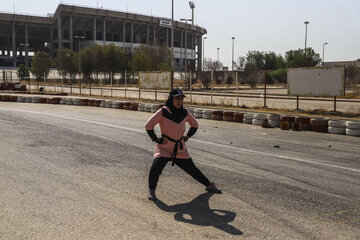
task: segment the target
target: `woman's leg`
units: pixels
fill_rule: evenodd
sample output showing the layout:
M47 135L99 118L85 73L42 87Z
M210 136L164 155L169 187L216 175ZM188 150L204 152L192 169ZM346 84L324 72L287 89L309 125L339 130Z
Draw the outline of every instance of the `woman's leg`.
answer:
M209 186L211 183L208 179L195 165L192 159L191 158L189 159L176 159L175 164L178 166L190 175L196 180L201 183L205 186Z
M155 190L159 179L159 177L163 170L169 160L170 159L166 158L159 157L154 159L149 173L149 189L151 189Z

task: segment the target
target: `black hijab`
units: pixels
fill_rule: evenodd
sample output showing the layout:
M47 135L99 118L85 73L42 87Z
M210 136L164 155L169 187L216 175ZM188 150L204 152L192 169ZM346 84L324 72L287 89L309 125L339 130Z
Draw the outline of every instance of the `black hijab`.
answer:
M187 117L187 111L183 106L183 104L180 108L176 108L173 104L174 95L173 97L171 93L171 91L165 105L170 109L171 113L169 112L164 108L163 107L162 113L163 111L163 116L177 123L180 123L183 119Z

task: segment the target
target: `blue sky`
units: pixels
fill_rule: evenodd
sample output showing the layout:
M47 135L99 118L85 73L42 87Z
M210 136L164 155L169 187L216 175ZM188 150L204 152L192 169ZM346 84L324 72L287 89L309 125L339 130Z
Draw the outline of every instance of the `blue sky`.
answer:
M284 56L286 51L305 47L305 28L304 21L309 21L308 30L307 46L311 47L322 56L322 47L324 42L329 42L325 47L325 61L340 61L355 60L360 58L360 0L221 0L194 0L196 6L195 11L195 23L207 29L208 33L205 42L205 56L217 59L217 48L220 48L220 61L229 66L231 62L232 42L231 37L235 37L235 58L245 55L248 50L273 51ZM171 17L171 0L75 0L63 0L62 3L93 7L101 6L105 9L124 11L163 17ZM13 12L14 6L17 13L45 15L54 12L61 0L1 0L0 12ZM175 19L186 18L191 18L191 11L187 0L174 0L175 12Z

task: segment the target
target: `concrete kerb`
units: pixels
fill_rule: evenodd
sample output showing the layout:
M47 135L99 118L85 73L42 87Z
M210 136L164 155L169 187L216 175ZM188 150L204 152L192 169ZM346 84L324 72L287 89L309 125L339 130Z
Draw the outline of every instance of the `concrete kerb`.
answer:
M275 115L280 115L282 114L272 113L257 112L245 110L237 110L225 108L211 107L207 106L203 107L190 105L186 107L193 115L195 110L196 110L195 114L199 114L197 117L200 118L200 111L202 115L205 111L207 113L213 111L232 111L236 113L243 113L245 114L243 123L247 124L261 125L260 122L263 119L257 119L256 123L254 124L252 120L254 119L255 115L261 116L274 114ZM38 95L18 94L10 93L6 93L2 92L0 95L16 95L21 100L16 102L34 103L39 104L38 99L43 98L53 98L55 95L43 95L45 94ZM85 99L84 97L72 96L62 96L61 99L60 104L82 106L80 103L82 99ZM139 104L141 111L148 112L147 109L152 110L151 112L154 112L155 106L159 106L162 104L156 103L157 104L152 103L144 102L137 100L131 100L131 99L126 102L130 102ZM123 101L118 100L110 99L103 99L86 97L86 99L91 100L95 101L100 100L102 104L100 107L104 107L113 108L113 102L117 104ZM354 123L360 125L360 121L357 121L345 119L329 119L329 121L344 121ZM352 132L346 131L346 134L350 136L360 136L360 131L359 133L357 128L356 131L351 131L352 129L349 130ZM247 122L246 121L246 115L254 117ZM336 131L331 131L330 129L329 133L340 134ZM274 127L280 127L276 123ZM210 118L203 118L206 119L212 119ZM234 124L238 124L235 121ZM316 118L315 116L311 118Z

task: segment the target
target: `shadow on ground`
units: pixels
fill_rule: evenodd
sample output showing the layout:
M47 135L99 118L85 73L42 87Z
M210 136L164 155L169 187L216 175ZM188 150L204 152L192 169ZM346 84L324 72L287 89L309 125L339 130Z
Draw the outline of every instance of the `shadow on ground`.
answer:
M241 235L244 233L233 226L229 225L230 222L233 222L236 216L236 213L230 211L215 209L210 209L209 200L213 193L205 193L200 195L188 203L177 204L175 205L169 206L160 200L157 200L155 203L160 209L166 212L175 212L174 219L181 222L202 226L212 226L218 229L233 235Z

